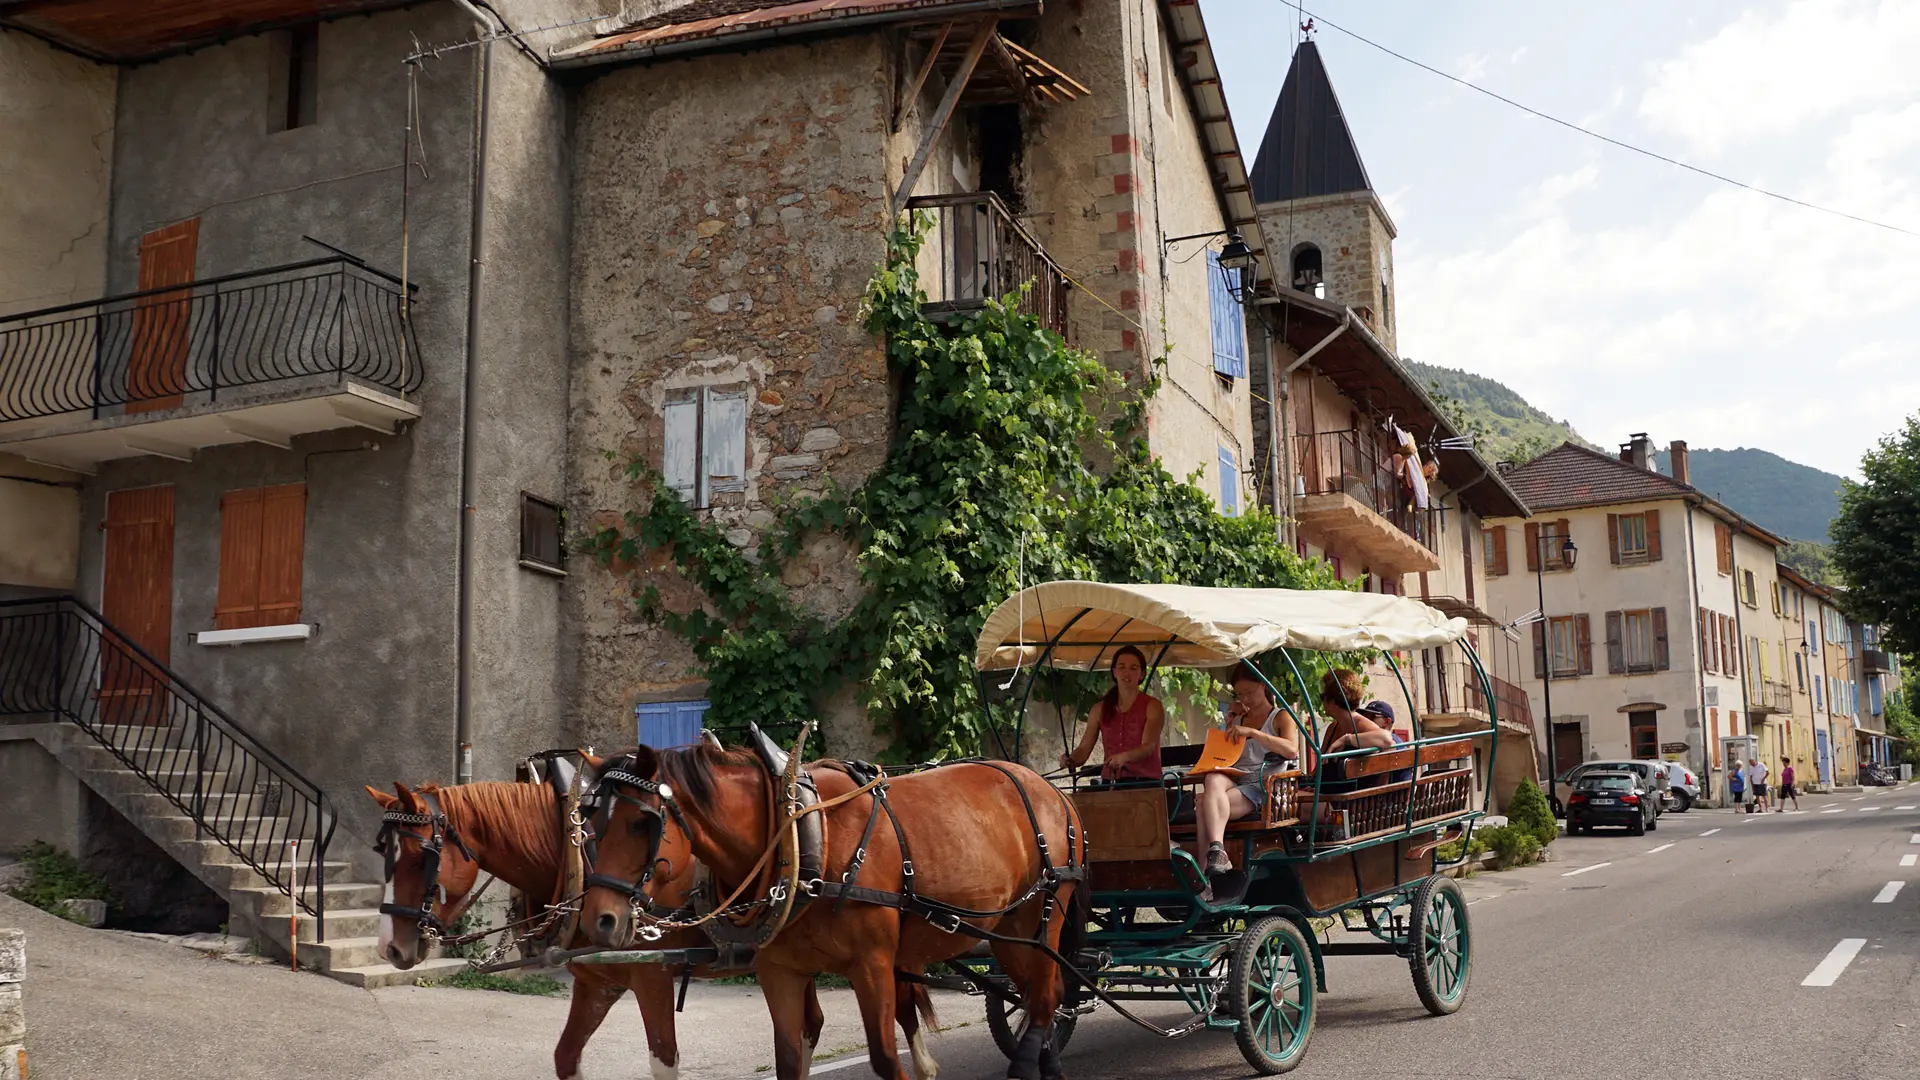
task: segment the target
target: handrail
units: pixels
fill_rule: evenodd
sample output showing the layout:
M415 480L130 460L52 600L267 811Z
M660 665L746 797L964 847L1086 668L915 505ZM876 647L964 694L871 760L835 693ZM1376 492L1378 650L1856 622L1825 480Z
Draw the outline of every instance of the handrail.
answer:
M360 380L403 395L418 390L423 377L418 348L397 278L352 259L335 256L0 316L0 423L88 411L97 419L113 407L171 408L192 399L216 401L223 391L299 379Z
M931 278L926 311L937 313L975 311L1032 283L1017 301L1017 310L1035 316L1044 325L1065 337L1068 329L1066 295L1070 285L1065 274L1035 237L1023 228L996 194L985 191L918 197L907 200L907 209L932 211L936 222L922 253L937 262L937 271Z
M1332 431L1294 434L1294 456L1308 495L1339 494L1354 495L1350 485L1359 484L1366 507L1427 548L1435 551L1438 529L1434 510L1406 507L1402 480L1388 464L1392 451L1383 452L1375 432L1351 428Z
M47 716L75 724L196 824L196 835L214 839L317 920L316 940L325 942L325 857L339 816L325 792L77 596L61 596L0 601L0 717ZM299 841L297 862L288 856L288 841Z

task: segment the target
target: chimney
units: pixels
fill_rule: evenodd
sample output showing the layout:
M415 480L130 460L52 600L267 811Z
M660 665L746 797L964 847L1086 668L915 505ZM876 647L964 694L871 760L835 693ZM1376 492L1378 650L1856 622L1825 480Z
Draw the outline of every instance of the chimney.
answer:
M1654 470L1653 444L1647 433L1633 433L1630 442L1623 451L1622 459L1637 468L1650 471Z
M1683 440L1672 440L1669 448L1672 478L1683 485L1690 485L1690 469L1687 443Z

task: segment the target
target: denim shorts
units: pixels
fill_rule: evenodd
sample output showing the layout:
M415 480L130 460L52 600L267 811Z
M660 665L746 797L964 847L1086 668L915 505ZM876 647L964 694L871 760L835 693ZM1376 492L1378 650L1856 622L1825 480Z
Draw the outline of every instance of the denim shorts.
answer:
M1236 790L1248 799L1255 813L1261 811L1267 798L1264 786L1260 781L1242 783L1236 786Z

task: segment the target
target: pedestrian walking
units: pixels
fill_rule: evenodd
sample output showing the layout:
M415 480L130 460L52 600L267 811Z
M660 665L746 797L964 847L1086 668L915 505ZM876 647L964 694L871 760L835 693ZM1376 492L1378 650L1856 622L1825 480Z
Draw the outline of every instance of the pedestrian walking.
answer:
M1765 813L1768 803L1768 789L1767 782L1769 771L1767 764L1757 759L1749 759L1748 768L1749 783L1752 789L1752 800L1753 812Z
M1784 759L1780 773L1777 812L1784 812L1787 800L1792 800L1795 812L1799 811L1796 786L1796 772L1794 766L1794 759Z
M1737 807L1742 806L1746 784L1744 765L1735 759L1728 777L1728 784L1733 803Z

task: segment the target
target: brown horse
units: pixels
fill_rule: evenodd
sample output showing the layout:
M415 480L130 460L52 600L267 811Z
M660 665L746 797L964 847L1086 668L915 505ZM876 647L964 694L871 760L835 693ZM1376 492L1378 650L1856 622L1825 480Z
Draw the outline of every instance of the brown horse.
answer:
M900 836L867 793L825 810L824 882L841 882L857 850L867 855L853 885L897 896L908 883L917 897L997 915L966 920L988 932L1027 941L1043 933L1047 945L1071 953L1085 925L1085 894L1076 880L1059 882L1054 898L1028 892L1044 873L1035 827L1046 840L1054 867L1085 866L1085 845L1070 803L1035 773L1020 766L962 763L893 778L885 796L912 860L908 870ZM665 883L643 877L681 843L712 871L718 896L728 896L752 875L774 836L773 775L752 752L703 746L671 751L639 750L613 761L623 773L660 781L649 787L622 786L595 858L595 874L643 885L645 896L660 904ZM778 1080L801 1080L811 1058L804 1034L804 993L821 971L848 977L862 1010L873 1071L884 1080L903 1076L893 1038L896 973L917 972L969 950L975 939L894 907L853 898L841 905L823 896L810 903L756 953L756 970L774 1025ZM1051 1046L1051 1024L1064 993L1062 972L1046 953L1026 945L995 942L992 947L1001 969L1013 981L1035 1026L1023 1037L1008 1074L1021 1080L1061 1077L1058 1053ZM586 891L580 925L598 945L624 948L636 935L630 899L599 884ZM835 768L811 770L823 802L857 790L857 781Z
M448 819L433 907L442 922L451 925L467 907L482 869L542 904L556 895L567 838L561 832L553 792L542 784L485 782L449 787L427 784L415 792L396 782L393 796L368 786L367 791L385 810L420 815L431 812L423 794L433 799ZM559 1080L577 1079L583 1048L626 989L634 992L644 1022L654 1080L675 1080L678 1056L674 1011L674 981L682 969L655 964L601 965L568 965L575 979L568 1020L553 1054ZM433 839L427 826L396 829L394 866L385 899L419 907L427 892L425 844ZM416 921L382 915L378 948L389 963L405 971L424 959L427 949ZM696 878L694 860L667 849L672 869L658 880L656 897L670 909L683 906ZM902 985L901 1026L917 1047L919 1040L914 1004L930 1019L932 1009L924 987ZM804 1034L809 1056L818 1042L824 1019L812 984L805 987ZM665 934L654 946L662 949L695 948L710 944L699 930ZM696 965L691 976L707 979L717 973ZM569 947L587 945L584 935L576 935ZM937 1070L929 1057L926 1076Z

